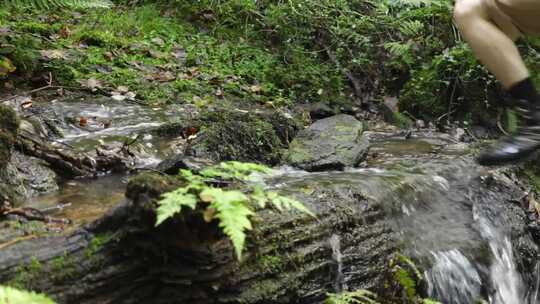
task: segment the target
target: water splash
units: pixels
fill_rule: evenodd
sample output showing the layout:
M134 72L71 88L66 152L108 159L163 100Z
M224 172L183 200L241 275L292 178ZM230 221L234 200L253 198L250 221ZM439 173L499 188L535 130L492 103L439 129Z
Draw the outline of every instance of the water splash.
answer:
M335 268L334 289L336 293L340 293L344 290L347 290L347 286L345 286L344 281L343 272L342 267L343 269L342 255L340 247L340 237L334 233L329 239L329 243L332 250L332 261L334 262Z
M504 235L496 229L484 218L479 218L478 221L481 235L487 240L493 259L490 269L490 278L493 290L489 297L489 303L494 304L521 304L526 303L525 296L525 290L523 280L517 269L514 257L512 246L509 237Z
M428 292L430 297L438 299L447 304L468 304L472 303L479 298L482 284L481 279L476 269L468 259L458 249L439 252L432 252L434 260L433 267L425 273L426 280L428 284Z

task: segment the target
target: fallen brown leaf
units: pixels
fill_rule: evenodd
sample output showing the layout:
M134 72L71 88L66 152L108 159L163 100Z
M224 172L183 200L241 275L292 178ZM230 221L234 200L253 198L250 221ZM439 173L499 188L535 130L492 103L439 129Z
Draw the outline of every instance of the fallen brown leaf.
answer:
M91 89L92 91L96 91L98 88L102 88L103 87L100 81L94 78L91 78L86 80L81 80L77 81L81 84L81 86Z

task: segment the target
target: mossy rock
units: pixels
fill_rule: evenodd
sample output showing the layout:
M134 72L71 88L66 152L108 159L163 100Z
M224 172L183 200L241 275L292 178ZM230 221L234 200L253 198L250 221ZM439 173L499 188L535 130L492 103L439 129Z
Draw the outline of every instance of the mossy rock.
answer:
M346 167L353 167L359 164L366 155L369 148L369 141L362 135L364 128L362 123L352 116L343 114L323 119L316 122L307 129L300 132L297 137L293 140L284 158L287 163L293 166L310 171L318 171L330 169L342 169Z
M2 168L6 165L9 160L11 156L11 152L18 130L19 120L15 112L11 109L5 106L0 105L0 168Z
M133 200L137 199L142 194L150 198L158 198L161 194L166 192L171 191L180 186L180 180L174 177L165 175L160 175L152 173L143 173L135 176L130 179L127 185L126 193L126 197L127 197Z
M296 134L300 127L294 119L278 112L268 113L257 113L229 110L224 111L210 111L203 113L196 123L201 131L188 150L188 154L217 161L225 161L232 160L256 162L272 165L279 163L281 156L281 151Z

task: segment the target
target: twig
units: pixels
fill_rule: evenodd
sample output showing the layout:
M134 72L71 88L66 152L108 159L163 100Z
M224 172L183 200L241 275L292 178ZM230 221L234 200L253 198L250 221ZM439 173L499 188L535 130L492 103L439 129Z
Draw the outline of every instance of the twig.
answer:
M21 241L24 241L36 238L38 237L35 235L29 235L27 236L19 237L4 243L0 244L0 250L4 249Z
M443 118L448 115L454 114L453 113L457 110L455 109L449 112L445 113L437 118L436 121L438 122Z
M121 150L125 150L123 149L127 148L138 141L140 139L141 135L142 134L138 134L137 136L130 141L127 140L127 138L125 142L124 142L122 147Z
M54 218L46 215L41 211L37 209L29 207L24 207L22 208L4 208L0 209L0 214L4 216L14 214L12 215L17 215L25 218L29 220L34 220L41 221L47 223L54 223L67 224L71 221L67 219L58 218Z

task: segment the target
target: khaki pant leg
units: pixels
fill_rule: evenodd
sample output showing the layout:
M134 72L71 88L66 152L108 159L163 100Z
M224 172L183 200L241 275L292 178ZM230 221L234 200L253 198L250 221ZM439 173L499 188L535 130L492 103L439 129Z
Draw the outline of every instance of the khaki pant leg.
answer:
M516 29L525 34L536 35L540 35L540 0L486 0L490 9L490 14L494 15L493 20L506 32L508 28L511 31L506 23L510 22ZM500 21L503 25L499 24Z

